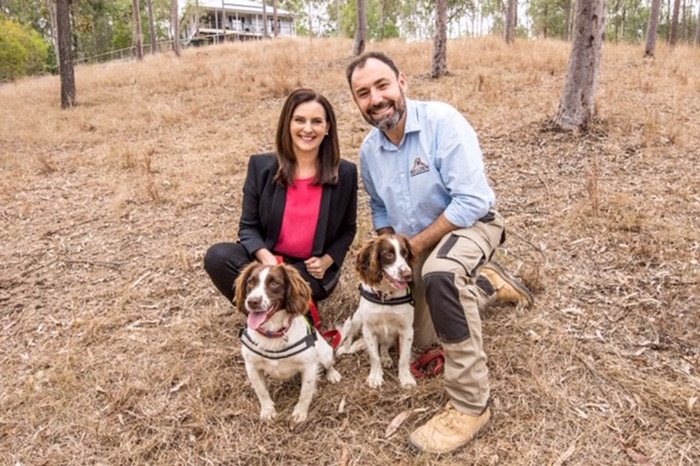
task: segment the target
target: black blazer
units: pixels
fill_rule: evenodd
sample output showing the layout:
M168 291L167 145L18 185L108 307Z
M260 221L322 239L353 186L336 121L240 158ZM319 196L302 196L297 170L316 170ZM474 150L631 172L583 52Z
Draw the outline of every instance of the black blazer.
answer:
M239 226L239 240L252 258L257 250L266 248L274 252L282 224L282 220L286 202L287 188L273 181L278 169L277 155L271 153L250 156L248 170L243 190L243 203ZM339 166L338 183L335 185L327 185L323 187L318 224L312 248L312 256L321 256L328 253L335 263L327 270L322 282L328 291L337 283L346 254L354 239L356 232L358 174L356 164L342 159Z

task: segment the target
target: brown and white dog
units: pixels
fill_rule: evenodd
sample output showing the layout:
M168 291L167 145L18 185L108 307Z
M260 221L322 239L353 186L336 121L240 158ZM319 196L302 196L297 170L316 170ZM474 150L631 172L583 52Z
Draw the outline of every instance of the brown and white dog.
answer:
M373 238L364 244L356 256L356 269L361 280L359 305L352 317L345 322L342 329L343 341L336 351L337 355L353 353L365 347L369 357L371 367L367 382L373 388L381 387L383 380L383 367L392 367L392 361L388 352L398 339L399 349L398 374L401 387L408 388L415 386L416 382L410 370L410 358L413 334L414 307L409 284L412 280L412 265L414 258L407 238L403 235L385 234ZM353 342L354 338L361 329L363 338Z
M273 419L277 414L266 383L265 374L276 379L288 379L301 372L301 393L291 416L293 423L300 423L306 420L310 404L315 392L317 376L321 365L326 371L326 379L332 383L340 382L341 376L334 368L333 349L309 323L304 316L309 309L311 289L295 268L284 264L272 266L252 263L243 270L236 282L236 304L238 309L247 315L247 325L241 332L242 353L248 377L261 405L260 419L265 420Z

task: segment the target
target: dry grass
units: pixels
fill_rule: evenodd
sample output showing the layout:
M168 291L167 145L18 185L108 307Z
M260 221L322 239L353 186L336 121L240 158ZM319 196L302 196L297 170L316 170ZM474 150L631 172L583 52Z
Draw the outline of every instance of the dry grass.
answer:
M258 406L243 370L236 331L243 321L214 290L200 264L209 244L234 237L247 155L272 148L275 122L285 94L299 85L316 87L336 104L344 156L353 160L368 129L351 102L342 72L352 45L349 40L277 41L186 50L180 60L170 56L147 57L143 63L117 63L76 69L78 108L60 111L58 77L32 79L0 87L0 222L0 463L30 465L222 464L487 465L700 464L700 341L698 309L700 237L700 122L700 50L660 48L656 60L644 60L642 48L605 44L596 122L590 135L563 134L549 130L564 81L569 45L557 42L518 42L509 48L496 38L449 42L449 76L437 82L429 79L431 44L395 41L375 45L395 56L408 75L411 97L448 100L466 114L480 135L489 173L511 232L500 257L536 291L537 305L531 310L496 307L483 320L496 413L487 433L458 453L440 458L416 454L407 447L406 435L445 401L440 379L424 381L411 394L401 391L392 376L380 391L366 387L367 360L353 355L338 362L344 379L338 386L320 385L307 425L291 433L285 421L297 397L296 381L272 384L282 419L268 426L257 421ZM350 262L340 289L321 309L327 326L351 313L357 301ZM413 416L388 440L383 433L394 415L411 408L429 408ZM371 231L362 195L359 242Z

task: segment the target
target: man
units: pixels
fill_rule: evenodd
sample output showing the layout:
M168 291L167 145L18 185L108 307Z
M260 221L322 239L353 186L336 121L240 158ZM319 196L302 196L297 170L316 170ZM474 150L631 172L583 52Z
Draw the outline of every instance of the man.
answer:
M407 235L418 259L415 269L414 297L416 304L414 343L420 349L440 342L445 352L445 388L450 400L445 408L410 435L410 442L421 451L436 453L451 452L469 442L490 419L487 359L483 347L479 310L496 301L531 305L534 299L527 288L491 259L495 250L505 239L504 223L500 214L494 210L495 196L487 181L481 151L475 131L458 111L446 103L414 101L406 98L407 79L390 58L383 53L369 52L357 58L347 67L346 76L355 102L365 120L375 127L367 136L361 147L361 172L364 185L369 196L375 230L379 233L393 231Z

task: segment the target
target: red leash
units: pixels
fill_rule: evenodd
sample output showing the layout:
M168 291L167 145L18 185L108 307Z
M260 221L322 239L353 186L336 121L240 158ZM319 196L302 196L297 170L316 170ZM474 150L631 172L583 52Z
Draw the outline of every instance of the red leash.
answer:
M341 333L336 329L332 329L325 332L322 331L321 321L317 306L313 299L310 299L309 308L312 318L313 326L332 347L335 350L340 343L341 339ZM284 263L282 256L275 256L278 263Z
M437 376L444 370L445 355L444 350L441 348L433 346L434 347L428 347L413 360L410 365L410 369L415 378L420 379Z

